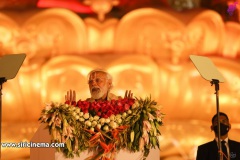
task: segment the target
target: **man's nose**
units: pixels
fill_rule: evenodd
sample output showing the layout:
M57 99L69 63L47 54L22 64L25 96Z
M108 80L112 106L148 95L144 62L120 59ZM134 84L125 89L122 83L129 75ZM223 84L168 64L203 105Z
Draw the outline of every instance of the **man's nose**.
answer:
M94 86L98 85L96 84L98 83L94 80L93 80L91 85Z

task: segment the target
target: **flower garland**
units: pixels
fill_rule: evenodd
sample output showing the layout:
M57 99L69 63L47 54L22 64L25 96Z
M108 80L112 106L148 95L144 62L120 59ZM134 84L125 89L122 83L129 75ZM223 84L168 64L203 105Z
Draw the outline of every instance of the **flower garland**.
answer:
M67 158L74 157L74 155L80 156L80 153L88 149L95 151L93 156L88 157L86 160L113 160L118 150L126 149L132 152L143 151L143 160L147 157L151 148L160 148L160 134L161 136L160 128L163 124L162 120L164 116L156 102L151 100L151 96L144 99L140 98L132 99L125 98L116 100L95 102L81 101L81 100L76 103L71 104L67 103L53 103L47 104L43 110L39 119L43 123L47 123L49 131L52 137L53 142L63 143L67 144L62 148L57 148L59 152L60 150Z

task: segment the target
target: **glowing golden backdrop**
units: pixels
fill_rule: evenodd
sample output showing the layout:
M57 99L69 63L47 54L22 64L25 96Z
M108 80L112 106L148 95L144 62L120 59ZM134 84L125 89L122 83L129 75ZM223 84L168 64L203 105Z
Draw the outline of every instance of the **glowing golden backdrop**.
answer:
M165 125L162 129L161 159L167 160L180 159L195 159L196 146L214 138L210 130L210 122L212 115L216 113L214 89L209 82L203 80L189 59L190 54L209 56L227 80L220 85L220 110L229 114L232 124L231 138L239 141L240 123L239 115L240 111L240 62L239 58L240 52L240 25L233 22L224 23L219 15L212 11L190 12L186 17L191 20L187 22L177 14L150 8L145 8L132 11L120 19L108 19L102 22L92 18L83 19L71 11L62 9L50 9L27 13L20 16L16 13L0 13L0 54L26 53L27 57L16 78L5 83L3 87L3 142L19 142L25 140L29 141L38 126L38 119L44 104L50 101L63 102L66 91L70 89L75 89L79 100L89 97L88 87L86 81L86 76L91 69L98 68L103 68L107 70L113 75L114 81L113 92L123 96L125 89L131 89L136 96L152 95L163 107L163 112L166 113ZM3 159L17 159L29 157L29 149L25 148L19 149L8 149L2 148Z

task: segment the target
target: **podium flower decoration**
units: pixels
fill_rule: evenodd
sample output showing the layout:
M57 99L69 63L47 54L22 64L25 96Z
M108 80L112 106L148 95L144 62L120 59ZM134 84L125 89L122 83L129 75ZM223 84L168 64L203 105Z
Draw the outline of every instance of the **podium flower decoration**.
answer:
M95 102L81 101L80 99L77 103L69 104L69 102L63 103L53 103L47 104L43 110L39 119L42 123L46 123L52 138L52 142L65 143L64 148L57 148L57 150L63 152L66 157L68 158L76 156L80 156L82 152L86 150L93 151L94 155L89 157L85 160L114 160L115 154L122 149L126 149L131 152L143 151L143 160L147 157L151 148L160 148L160 134L161 136L160 128L163 124L163 119L164 115L161 111L160 107L155 101L151 100L151 96L146 98L142 99L143 98L129 99L125 98L116 100Z

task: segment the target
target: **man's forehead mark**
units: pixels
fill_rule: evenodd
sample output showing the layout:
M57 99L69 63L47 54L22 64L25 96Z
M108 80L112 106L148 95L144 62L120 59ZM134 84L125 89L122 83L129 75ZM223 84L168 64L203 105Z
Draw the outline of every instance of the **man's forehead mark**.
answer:
M102 72L95 72L90 75L90 79L93 79L98 77L103 78L101 77L106 76L106 73Z

